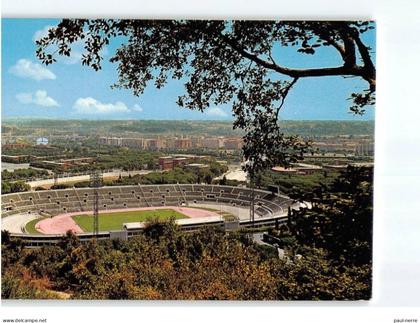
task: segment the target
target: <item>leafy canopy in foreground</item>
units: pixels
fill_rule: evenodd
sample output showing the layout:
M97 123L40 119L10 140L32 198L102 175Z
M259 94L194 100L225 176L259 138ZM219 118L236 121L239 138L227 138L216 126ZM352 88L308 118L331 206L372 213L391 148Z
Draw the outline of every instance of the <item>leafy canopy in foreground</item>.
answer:
M58 245L31 249L20 248L17 240L2 244L2 295L3 299L32 298L56 298L63 294L75 299L199 300L309 300L368 299L370 295L370 269L368 265L346 267L334 265L328 258L326 250L307 248L301 261L294 262L278 259L276 249L271 253L255 245L243 234L226 234L212 230L189 233L182 232L171 223L153 223L143 234L127 241L115 240L82 242L70 234Z
M209 21L193 20L64 20L37 41L37 56L45 65L56 61L55 54L70 56L72 43L84 41L85 52L82 57L82 64L90 66L95 70L101 69L104 49L114 37L123 42L109 61L118 63L119 80L113 87L131 89L136 96L141 94L151 80L157 88L163 87L171 77L185 82L185 94L178 98L177 103L182 107L203 111L211 105L231 103L235 119L233 127L245 130L243 154L249 162L246 167L252 173L276 164L286 165L300 158L308 148L308 144L293 136L285 136L279 127L279 113L290 90L301 78L332 76L357 77L367 81L367 90L351 94L353 105L349 108L355 113L363 114L366 105L373 105L376 85L375 67L371 57L371 49L362 41L361 34L375 27L372 22L320 21L229 21L213 20ZM292 46L301 54L314 55L319 48L327 46L337 51L342 60L342 65L300 69L283 66L275 53L278 46Z
M330 185L320 185L305 192L300 190L290 195L297 200L310 204L311 208L301 208L297 210L293 210L289 216L289 227L299 243L328 250L332 258L351 265L370 264L372 257L373 202L373 168L348 166Z

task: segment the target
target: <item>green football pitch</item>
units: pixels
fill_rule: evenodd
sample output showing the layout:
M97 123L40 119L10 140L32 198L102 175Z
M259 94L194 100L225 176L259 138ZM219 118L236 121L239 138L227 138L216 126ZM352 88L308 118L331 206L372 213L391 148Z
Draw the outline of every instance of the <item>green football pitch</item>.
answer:
M26 232L30 234L39 234L41 233L37 230L35 228L36 223L43 219L41 218L37 218L27 223L25 229L26 227Z
M172 218L179 219L186 218L186 216L178 212L171 209L159 209L155 210L133 211L124 212L106 213L100 213L98 217L99 227L99 231L119 230L123 229L123 223L136 222L142 222L154 219L159 219L164 220ZM84 232L93 232L93 215L76 215L71 217L80 227Z

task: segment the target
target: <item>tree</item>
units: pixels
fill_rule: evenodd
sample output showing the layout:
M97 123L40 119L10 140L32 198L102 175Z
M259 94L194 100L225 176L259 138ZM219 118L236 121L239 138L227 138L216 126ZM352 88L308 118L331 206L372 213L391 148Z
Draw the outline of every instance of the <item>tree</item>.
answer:
M320 186L307 193L299 192L292 194L297 199L311 204L311 208L302 208L292 211L290 228L299 243L313 247L326 249L332 258L340 262L352 265L360 265L371 264L372 258L373 199L373 169L369 167L359 167L349 166L332 184Z
M2 194L14 193L17 192L22 192L30 190L31 187L23 181L19 180L20 181L10 182L3 180L1 190L2 190Z
M141 95L151 80L157 88L163 87L169 78L185 81L186 93L177 99L178 106L203 111L211 105L231 103L235 119L233 127L245 130L243 152L244 158L250 161L245 168L253 173L277 164L286 165L302 158L303 153L308 151L308 143L295 136L287 136L283 134L279 125L279 113L290 90L303 78L331 76L354 77L363 79L368 84L365 90L351 94L352 105L350 109L355 113L363 114L366 106L374 104L376 85L376 71L371 56L371 49L363 41L360 35L374 28L373 22L341 21L229 21L213 20L209 21L193 20L65 20L50 29L47 36L37 40L37 56L44 64L51 64L56 60L54 53L70 57L72 43L83 40L86 50L82 57L82 64L97 70L101 69L102 51L112 38L122 37L126 40L109 60L118 64L119 81L112 87L132 90L135 95ZM337 66L297 69L281 65L275 51L277 45L292 46L301 54L314 55L319 47L330 47L337 51L343 62Z
M340 266L331 261L327 250L303 246L299 252L303 256L298 259L279 259L276 250L254 245L247 232L231 232L227 234L215 228L207 228L198 231L184 232L172 220L164 223L153 221L148 224L144 232L126 241L120 240L108 240L81 242L70 231L58 245L39 248L24 248L15 238L2 246L2 298L39 298L58 297L56 291L64 292L75 299L146 299L189 300L198 299L255 300L366 299L370 298L371 278L369 265L353 266Z

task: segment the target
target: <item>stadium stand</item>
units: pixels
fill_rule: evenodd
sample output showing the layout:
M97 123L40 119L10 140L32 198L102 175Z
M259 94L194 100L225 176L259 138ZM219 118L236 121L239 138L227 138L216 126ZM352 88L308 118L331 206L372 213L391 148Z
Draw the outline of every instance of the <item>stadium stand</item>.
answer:
M252 191L247 188L216 185L182 184L167 184L161 185L113 186L99 188L100 202L99 211L126 208L164 206L181 206L199 204L223 204L240 207L249 207L252 197ZM1 207L2 217L17 214L31 214L43 212L53 215L64 213L86 211L92 210L93 198L93 188L73 188L69 189L14 193L1 196ZM292 202L288 197L256 189L255 196L256 213L261 217L273 216L283 212Z
M167 185L151 185L112 187L103 187L99 189L101 205L99 209L108 209L129 207L172 206L193 204L194 201L220 203L242 206L249 205L252 197L250 189L226 186L208 185L169 184ZM52 214L67 212L87 211L91 209L93 198L93 192L91 188L52 190L40 192L33 192L15 193L2 196L2 216L31 211L36 212L43 210ZM268 213L275 214L281 211L283 205L291 202L286 196L274 195L265 191L255 190L255 199L260 207L257 211L264 215Z

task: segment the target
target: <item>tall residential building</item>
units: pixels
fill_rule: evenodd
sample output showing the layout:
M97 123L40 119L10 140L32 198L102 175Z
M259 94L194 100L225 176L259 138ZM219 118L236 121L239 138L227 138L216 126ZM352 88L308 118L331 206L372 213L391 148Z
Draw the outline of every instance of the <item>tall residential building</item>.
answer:
M145 139L145 149L155 150L159 150L165 148L166 148L165 141L162 139Z
M224 147L225 149L238 150L242 148L243 143L243 139L242 138L238 138L234 137L232 138L225 138L224 143Z
M144 139L142 138L123 138L122 141L122 146L127 147L134 148L138 148L143 149L144 147Z
M202 140L202 147L204 148L215 149L222 148L223 146L223 141L220 139L222 138L214 137L207 137Z
M174 148L179 149L188 149L192 147L191 139L189 138L177 138L179 139L175 139L174 146Z

